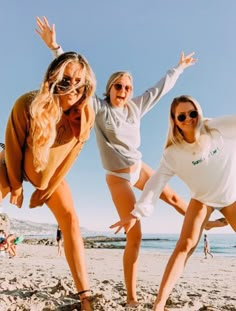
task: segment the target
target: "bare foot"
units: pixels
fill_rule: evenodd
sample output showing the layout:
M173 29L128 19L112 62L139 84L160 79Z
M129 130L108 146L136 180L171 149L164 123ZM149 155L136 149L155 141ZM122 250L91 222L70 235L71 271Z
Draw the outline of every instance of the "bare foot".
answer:
M134 300L130 301L124 306L129 309L130 308L137 308L139 306L139 302Z

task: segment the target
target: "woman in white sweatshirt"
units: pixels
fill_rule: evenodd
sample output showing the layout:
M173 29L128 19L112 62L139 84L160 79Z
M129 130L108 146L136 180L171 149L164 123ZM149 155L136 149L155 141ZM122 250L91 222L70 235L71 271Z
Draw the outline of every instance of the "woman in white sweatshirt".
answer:
M211 214L215 210L220 211L224 216L231 227L236 231L236 185L235 181L236 171L236 115L225 116L213 119L204 119L200 105L194 98L185 95L174 99L171 105L169 119L169 127L166 145L159 167L155 173L146 184L143 192L140 198L131 214L117 223L111 226L113 228L118 227L118 231L124 226L128 231L137 220L144 216L150 215L164 187L172 176L176 175L190 188L191 199L187 210L179 239L166 267L160 286L159 291L154 308L155 311L163 311L168 297L181 274L188 259L195 249L202 234L203 229Z

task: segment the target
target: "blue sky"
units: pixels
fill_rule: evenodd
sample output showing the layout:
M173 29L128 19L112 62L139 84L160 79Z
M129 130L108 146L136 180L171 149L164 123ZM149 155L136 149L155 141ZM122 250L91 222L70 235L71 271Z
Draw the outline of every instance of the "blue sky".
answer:
M189 94L198 99L202 106L205 115L211 117L235 113L236 31L236 0L201 0L195 1L175 0L121 0L117 1L105 0L73 0L67 1L55 0L49 1L11 0L1 3L0 20L1 37L0 60L1 73L0 78L1 91L0 96L1 111L0 116L0 141L4 141L4 132L10 109L19 95L39 87L47 67L52 60L52 55L35 32L36 16L46 16L50 23L56 23L57 39L65 51L74 50L86 56L97 76L97 95L102 96L107 80L112 72L119 70L129 70L134 78L134 95L139 95L161 78L169 68L177 64L181 51L187 53L195 51L198 63L185 71L175 86L143 120L141 129L142 133L142 146L143 160L156 169L160 159L166 135L169 105L173 97L183 94ZM81 225L92 230L108 230L109 226L119 219L105 183L105 176L100 161L96 144L94 130L67 178L72 190ZM183 218L170 207L159 200L154 213L151 217L143 220L143 231L155 233L179 233ZM24 184L25 198L23 206L20 210L8 203L8 198L3 201L3 210L12 217L42 222L56 222L46 206L33 209L28 209L29 197L32 190L30 184ZM188 201L188 190L179 179L173 178L169 184ZM229 228L215 230L216 233L233 231ZM219 213L215 212L212 218L220 217ZM136 191L137 199L141 192Z

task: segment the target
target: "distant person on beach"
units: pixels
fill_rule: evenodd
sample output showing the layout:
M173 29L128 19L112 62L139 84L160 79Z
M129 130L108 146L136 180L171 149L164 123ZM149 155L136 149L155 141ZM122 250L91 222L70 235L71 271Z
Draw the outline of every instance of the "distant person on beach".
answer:
M6 234L5 230L0 230L0 254L1 256L5 256L5 247L6 241L5 243L6 238Z
M236 185L235 181L236 171L236 115L232 115L209 119L204 118L201 107L195 98L185 95L174 98L170 108L169 119L169 128L164 152L158 168L155 173L148 181L141 196L130 215L113 225L112 228L118 227L117 232L123 227L130 229L135 221L137 223L142 216L150 216L163 188L172 176L176 175L189 187L191 194L191 199L184 220L183 225L179 239L166 267L159 289L158 295L154 307L154 311L164 311L166 302L175 284L182 273L187 261L196 248L200 239L203 230L210 216L214 210L220 211L226 219L229 225L236 231Z
M5 253L9 254L10 259L11 258L15 257L17 253L16 252L16 245L20 244L23 241L24 237L25 236L16 236L15 234L11 233L12 234L7 234L3 231L4 233L4 237L3 235L2 239L0 235L0 250L5 252ZM0 234L1 236L1 232Z
M142 161L142 155L139 150L140 144L140 124L142 117L154 107L164 95L170 91L174 86L179 77L185 69L195 64L196 60L193 53L186 56L182 52L178 64L167 72L165 76L153 86L147 90L140 96L132 98L133 84L131 73L124 71L113 73L108 80L103 100L94 95L91 104L96 114L95 125L97 144L99 149L103 167L106 172L106 181L118 213L120 217L124 217L128 215L132 209L135 202L135 195L133 189L135 187L142 190L146 182L155 171ZM138 221L131 231L127 232L127 242L125 248L123 261L125 282L127 291L127 306L134 306L138 305L136 290L136 278L137 262L141 240L141 225ZM46 18L41 19L37 18L37 27L36 31L44 42L53 52L55 57L64 52L56 41L55 25L50 26ZM187 203L181 198L167 185L160 195L162 200L171 205L179 212L183 215L186 211Z
M210 251L210 247L209 240L207 234L204 234L204 251L205 259L207 259L207 255L209 254L213 259L213 256Z
M53 213L63 233L65 254L76 286L83 310L91 311L91 297L85 260L84 247L78 217L75 210L71 192L65 178L88 138L94 123L94 112L88 103L95 90L96 82L92 69L84 57L74 52L67 52L52 61L47 70L39 90L29 92L18 98L13 107L7 124L5 136L5 149L0 154L0 202L10 192L10 202L20 208L23 202L23 182L28 181L36 188L30 199L30 207L41 206L45 203Z
M5 243L6 241L6 246L5 251L9 254L10 258L12 258L16 256L16 246L15 241L17 237L16 235L12 233L13 234L9 234L6 238Z
M5 240L6 236L6 232L4 230L0 230L0 244Z
M58 249L57 256L62 256L62 245L63 241L62 236L62 232L59 226L57 228L56 238Z

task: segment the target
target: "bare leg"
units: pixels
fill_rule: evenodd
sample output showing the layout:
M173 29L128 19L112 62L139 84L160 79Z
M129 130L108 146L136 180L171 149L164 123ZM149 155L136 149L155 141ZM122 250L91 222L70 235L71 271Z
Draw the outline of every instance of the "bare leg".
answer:
M62 231L64 239L64 247L66 258L68 263L78 292L89 289L89 285L85 260L85 256L83 240L81 234L80 230L79 221L75 211L71 193L67 183L63 181L47 202L48 207L49 207L55 216L58 223ZM83 310L89 311L92 310L88 301L84 301ZM83 296L81 294L81 300L88 295L87 291Z
M124 278L127 291L127 303L131 305L133 304L137 304L136 285L137 266L137 262L141 240L141 227L140 222L137 222L135 226L131 229L127 235L127 240L124 253L123 260ZM134 207L135 201L135 197L129 182L122 178L110 175L106 175L106 180L114 203L117 209L119 216L122 217L128 216L131 211Z
M198 243L205 225L209 218L213 210L211 207L208 207L198 201L191 199L184 221L180 237L166 267L160 286L158 295L154 305L154 311L163 311L167 300L175 284L182 273L185 265L188 259L195 249Z
M137 300L136 289L137 261L141 240L141 227L139 222L127 233L127 241L124 254L123 260L124 270L124 274L127 292L127 304L136 304ZM133 210L134 206L136 200L132 189L130 183L122 178L115 176L111 175L107 175L106 179L112 198L117 210L120 217L126 217ZM187 203L174 192L171 188L167 186L161 196L161 199L173 206L176 210L183 214L187 211ZM146 164L142 162L142 167L139 180L134 186L142 191L144 187L149 178L154 174L154 170Z
M236 211L236 202L234 202L234 203L228 206L223 208L220 212L223 214L226 219L227 223L231 226L234 231L236 232L236 219L235 215Z
M213 256L211 252L210 251L206 252L213 258Z
M209 230L213 228L222 227L227 226L228 224L227 220L224 218L218 218L220 219L210 220L208 221L205 227L205 230Z
M62 256L62 241L60 238L58 241L58 251L57 255L58 257Z

